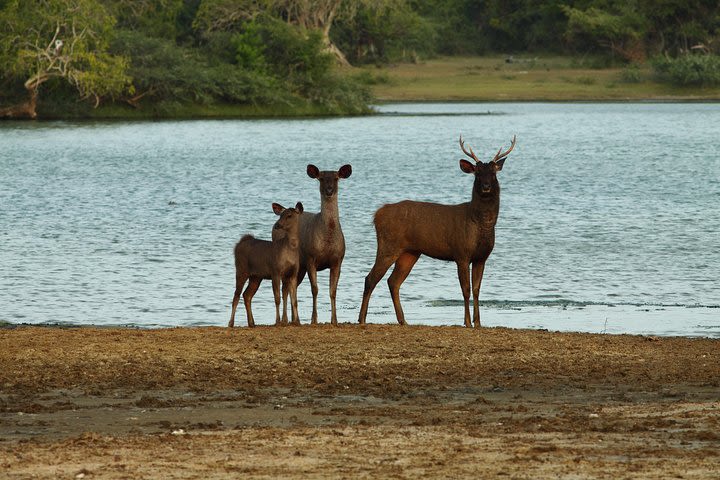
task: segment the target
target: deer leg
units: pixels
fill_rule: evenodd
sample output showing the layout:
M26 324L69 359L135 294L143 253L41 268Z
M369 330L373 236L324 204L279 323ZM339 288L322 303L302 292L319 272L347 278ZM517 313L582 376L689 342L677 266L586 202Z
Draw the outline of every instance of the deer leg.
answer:
M282 325L288 325L287 304L287 300L289 292L289 286L288 279L283 278L281 284L282 282L282 306L283 310L282 317Z
M480 322L479 301L479 292L483 275L485 264L485 262L474 262L472 265L472 289L474 305L473 306L473 319L474 325L477 329L481 326Z
M307 272L310 283L313 300L312 313L311 320L311 324L315 325L318 323L317 306L318 287L317 280L317 272L315 264L309 261L307 267Z
M295 285L296 290L302 282L307 272L306 268L304 268L301 264L298 270L297 274L295 278L296 280L294 285ZM299 311L298 313L298 324L299 322ZM292 299L292 291L291 293L291 301Z
M251 308L251 301L258 289L262 279L258 277L251 277L247 287L243 294L243 298L248 320L248 327L255 327L254 320Z
M337 288L340 276L341 268L341 264L339 261L336 266L331 266L330 271L330 279L329 290L331 305L331 324L336 326L338 322L337 323L336 304L336 296Z
M401 305L399 294L400 287L408 275L419 258L419 254L405 252L396 260L394 269L387 282L389 287L391 296L394 306L397 319L400 325L407 325Z
M306 269L301 266L303 265L301 265L298 271L297 276L297 280L296 284L299 286L302 282L304 279L306 273Z
M292 323L299 326L300 324L298 309L297 300L297 278L292 276L289 280L289 286L291 303L292 313Z
M239 300L240 294L244 285L248 278L247 274L239 273L236 276L236 286L232 302L231 317L227 326L231 328L234 327L234 321L236 310Z
M371 270L368 274L365 279L363 297L359 317L359 324L366 324L366 318L370 297L375 287L385 274L390 266L398 256L386 256L380 257L378 256Z
M457 261L457 267L459 280L464 300L464 323L466 327L472 327L469 308L470 285L469 262Z
M276 316L275 326L281 325L280 308L280 279L279 275L273 275L271 279L274 298L275 304Z

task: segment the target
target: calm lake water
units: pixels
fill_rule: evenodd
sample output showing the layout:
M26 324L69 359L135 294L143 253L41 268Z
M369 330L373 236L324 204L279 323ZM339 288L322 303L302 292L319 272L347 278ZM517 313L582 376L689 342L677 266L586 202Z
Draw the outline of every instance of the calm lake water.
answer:
M300 200L308 211L319 211L318 183L304 174L308 162L330 170L351 162L354 174L340 185L339 206L347 247L338 296L340 322L356 322L365 277L374 260L376 242L371 217L380 205L405 198L457 204L470 198L472 178L458 169L460 132L480 158L488 159L516 133L519 142L499 175L502 195L495 250L488 262L481 292L483 325L596 332L720 337L720 104L400 104L378 107L385 115L355 118L225 121L102 122L0 122L0 323L128 325L141 327L227 325L234 286L233 245L245 232L267 239L274 221L272 201L289 206ZM400 290L409 324L462 325L462 299L454 264L422 257ZM376 289L370 303L368 322L396 322L385 280ZM269 324L275 320L270 281L265 281L254 299L255 322ZM329 321L328 271L320 272L319 312L321 323ZM310 283L305 279L299 290L301 320L307 323L311 308ZM245 325L244 309L240 308L239 325Z

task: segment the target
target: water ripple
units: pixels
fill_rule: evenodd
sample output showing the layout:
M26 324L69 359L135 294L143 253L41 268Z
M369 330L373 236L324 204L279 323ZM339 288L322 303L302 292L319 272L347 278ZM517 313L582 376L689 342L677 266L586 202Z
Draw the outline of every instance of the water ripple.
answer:
M468 200L472 181L457 168L459 133L481 158L489 158L516 133L519 143L500 174L503 194L495 248L487 266L480 294L485 324L596 331L717 336L720 295L715 276L720 269L720 180L720 144L710 126L720 122L718 105L688 104L475 104L388 104L378 108L393 115L331 119L156 122L3 122L0 131L0 321L15 323L161 326L226 324L233 290L232 246L245 232L267 239L275 219L270 203L292 204L301 199L308 211L319 211L318 184L304 174L308 162L327 170L351 162L354 175L341 183L339 202L347 249L338 295L341 321L354 321L376 247L371 215L379 206L406 198L454 204ZM461 296L454 265L422 257L401 289L407 318L411 323L462 324ZM369 321L395 322L392 304L383 281L372 296ZM258 323L274 322L274 306L269 282L263 282L253 304ZM329 320L328 274L320 271L320 320ZM298 289L301 315L309 317L310 291L307 280Z

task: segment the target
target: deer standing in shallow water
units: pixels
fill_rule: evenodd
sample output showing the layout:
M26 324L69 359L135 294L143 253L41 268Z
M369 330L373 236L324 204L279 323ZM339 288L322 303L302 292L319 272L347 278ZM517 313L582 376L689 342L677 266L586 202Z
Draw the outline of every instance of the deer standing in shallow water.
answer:
M307 271L311 286L313 301L311 324L317 324L317 297L318 293L317 278L317 271L330 268L329 290L331 305L331 323L337 326L336 303L336 292L345 251L345 242L340 223L337 198L339 179L345 179L351 176L352 170L351 165L344 165L337 171L321 171L314 165L307 165L307 175L319 181L321 200L321 206L320 213L303 213L300 217L301 266L298 276L299 284Z
M280 217L272 228L272 241L256 239L251 235L244 235L234 248L236 275L236 287L232 303L232 312L228 327L233 327L236 310L244 283L249 280L248 285L243 294L249 328L255 326L251 308L251 301L263 279L271 279L276 309L276 324L287 324L287 297L289 292L292 306L292 324L299 324L297 305L297 279L300 266L299 231L299 218L303 211L303 204L298 202L294 208L285 208L276 203L272 204L273 211ZM282 322L279 311L281 282L282 284L283 309Z
M399 296L400 287L419 258L423 254L437 259L455 262L463 295L465 311L464 322L466 327L471 327L469 307L470 284L469 265L472 265L473 318L475 327L480 327L478 297L485 263L493 249L495 240L495 226L499 211L500 189L496 174L501 170L506 157L514 148L516 140L514 136L510 148L503 153L501 148L489 163L482 163L471 149L467 150L460 135L460 147L464 154L474 160L475 165L464 159L460 159L460 169L465 173L475 175L471 201L457 205L447 205L406 200L398 203L385 205L376 212L374 220L377 238L377 250L375 263L365 280L359 323L364 324L372 291L391 265L395 263L393 271L388 279L388 283L397 319L402 326L406 324Z

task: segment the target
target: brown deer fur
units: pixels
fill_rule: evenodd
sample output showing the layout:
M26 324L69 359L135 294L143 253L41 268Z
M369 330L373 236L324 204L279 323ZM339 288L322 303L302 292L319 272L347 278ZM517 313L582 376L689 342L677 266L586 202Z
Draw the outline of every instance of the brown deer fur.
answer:
M336 292L345 251L345 242L340 223L337 198L339 179L346 179L351 175L352 169L350 165L344 165L337 171L320 171L315 165L307 165L307 176L318 180L321 197L321 206L320 213L312 213L304 212L300 217L301 264L298 279L299 284L307 271L310 282L313 300L311 323L317 324L317 297L318 293L317 278L317 272L329 268L330 272L329 291L331 304L331 321L332 325L337 325L336 302Z
M276 309L276 324L287 324L287 296L289 292L292 305L292 324L299 324L297 305L297 278L300 265L299 232L299 220L303 210L303 204L298 202L295 208L285 208L276 203L272 203L273 211L280 217L273 227L271 241L257 239L250 235L244 235L234 248L236 275L236 286L232 303L232 312L228 327L233 327L236 310L244 283L249 280L248 285L243 294L249 328L255 326L251 308L251 301L263 279L271 279ZM282 284L283 308L282 322L279 311L281 282Z
M408 200L383 206L376 212L374 220L377 238L377 250L375 263L365 280L364 292L359 318L361 324L365 324L369 301L372 291L391 265L395 263L393 271L388 279L388 283L398 322L402 325L406 324L399 296L400 287L421 255L456 263L464 301L465 312L464 321L466 327L471 327L469 308L470 280L469 265L472 265L473 318L476 327L480 326L478 299L485 263L493 249L495 240L495 226L499 211L500 189L496 173L502 169L504 158L515 147L514 137L511 148L504 153L499 152L491 162L481 163L472 151L466 151L461 136L460 144L463 151L476 161L474 165L466 160L460 160L461 170L465 173L472 173L475 177L471 201L456 205L446 205Z

